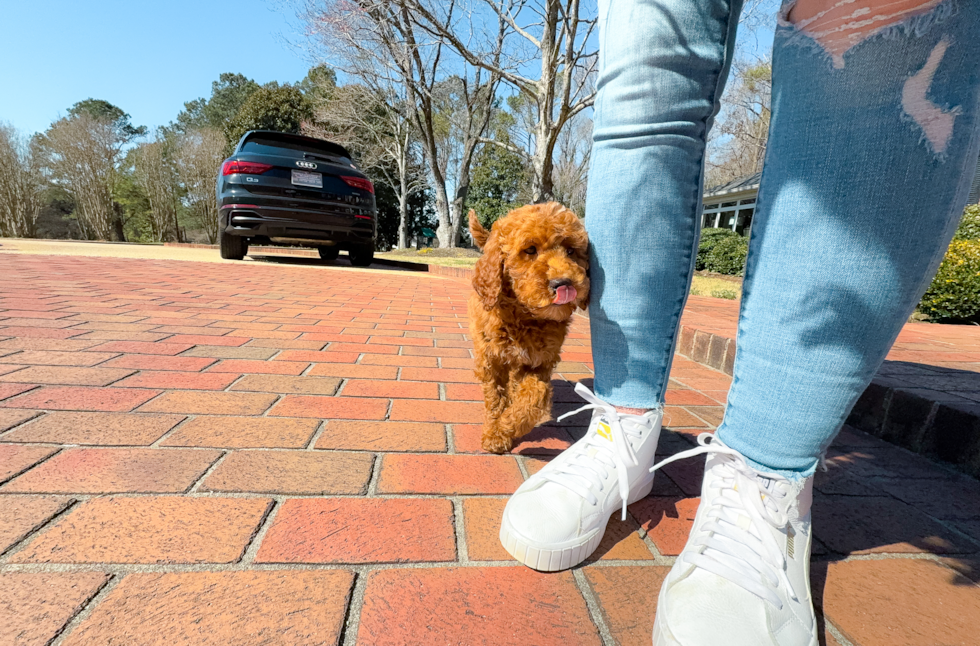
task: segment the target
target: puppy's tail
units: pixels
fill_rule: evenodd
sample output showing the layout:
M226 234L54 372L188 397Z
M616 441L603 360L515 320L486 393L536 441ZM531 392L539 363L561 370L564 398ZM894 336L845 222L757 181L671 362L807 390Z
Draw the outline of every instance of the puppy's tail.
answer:
M468 214L469 222L469 229L471 236L479 248L483 249L489 237L490 232L482 226L476 214L475 210L471 209Z

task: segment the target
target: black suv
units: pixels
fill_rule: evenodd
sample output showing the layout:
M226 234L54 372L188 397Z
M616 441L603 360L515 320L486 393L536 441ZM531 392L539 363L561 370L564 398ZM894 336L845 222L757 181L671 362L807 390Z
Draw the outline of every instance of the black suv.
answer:
M347 250L351 264L365 267L372 262L377 229L377 214L372 183L355 166L348 151L340 145L314 138L271 131L250 131L241 138L232 156L223 162L217 181L217 201L219 209L219 238L221 258L240 260L247 254L249 244L303 246L316 247L324 260L336 259L341 249Z

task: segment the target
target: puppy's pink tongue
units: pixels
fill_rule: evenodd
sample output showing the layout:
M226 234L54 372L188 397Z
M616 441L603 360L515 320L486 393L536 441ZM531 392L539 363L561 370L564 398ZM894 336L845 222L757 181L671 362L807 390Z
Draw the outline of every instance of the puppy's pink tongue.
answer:
M577 296L577 292L575 288L570 286L563 286L556 288L556 296L553 302L555 304L563 305L574 301Z

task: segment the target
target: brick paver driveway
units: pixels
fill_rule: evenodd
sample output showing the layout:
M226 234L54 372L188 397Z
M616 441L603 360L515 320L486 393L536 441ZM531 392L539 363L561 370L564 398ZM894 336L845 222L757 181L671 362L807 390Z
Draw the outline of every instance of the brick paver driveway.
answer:
M570 572L541 575L510 562L495 538L505 495L583 431L584 415L567 426L544 425L506 457L479 452L480 393L472 378L465 317L465 282L376 270L7 254L0 257L0 643L69 645L324 644L486 644L491 645L648 644L659 584L686 537L699 491L700 466L693 461L668 467L650 497L632 506L628 522L614 521L594 560ZM844 430L832 455L830 474L820 475L815 511L814 591L829 645L978 644L980 617L980 490L976 483L861 433ZM691 445L693 436L718 424L729 377L680 357L675 365L661 452L667 454ZM568 382L590 377L591 357L586 323L577 321L557 378L556 409L578 406Z

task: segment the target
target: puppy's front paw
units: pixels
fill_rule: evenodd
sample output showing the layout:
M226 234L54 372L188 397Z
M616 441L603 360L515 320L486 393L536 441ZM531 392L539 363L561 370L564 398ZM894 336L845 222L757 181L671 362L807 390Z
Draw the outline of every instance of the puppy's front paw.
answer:
M498 434L489 434L485 433L482 438L482 446L483 450L490 453L501 454L509 452L513 444L513 438Z

